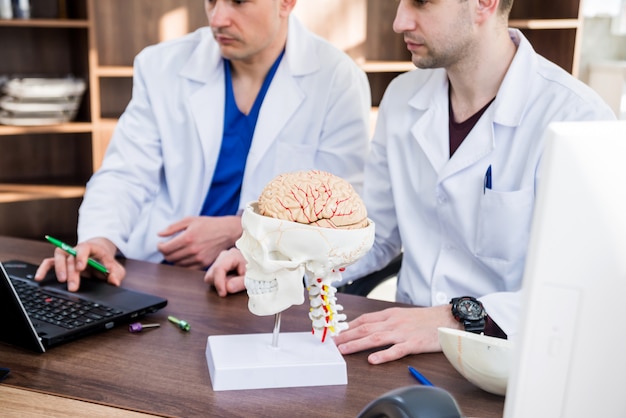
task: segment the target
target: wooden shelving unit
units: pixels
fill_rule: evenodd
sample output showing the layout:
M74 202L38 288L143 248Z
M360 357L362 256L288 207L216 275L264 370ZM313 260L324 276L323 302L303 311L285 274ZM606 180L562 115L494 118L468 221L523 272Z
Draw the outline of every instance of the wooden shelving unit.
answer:
M92 103L94 127L94 171L98 168L118 119L129 102L131 95L134 57L145 47L192 31L207 24L203 1L193 0L109 0L103 1L87 0L91 13L95 18L93 23L92 54L90 58L92 68L91 83L99 92L97 96L92 96Z
M530 41L536 51L574 75L578 77L578 72L583 19L579 0L565 0L557 2L548 2L537 0L515 1L510 16L510 26L520 29Z
M71 75L85 79L88 85L75 122L46 126L16 126L0 125L0 234L25 237L40 238L47 233L71 240L75 237L77 213L88 179L99 167L113 130L130 97L132 85L132 65L134 56L144 47L188 32L206 24L203 1L193 0L78 0L31 0L32 19L0 20L0 76L51 77Z
M75 121L51 126L10 126L0 125L0 234L38 238L42 238L45 233L71 238L74 234L78 208L84 191L85 184L92 172L91 142L93 130L90 107L91 88L87 88ZM0 50L2 54L0 61L0 76L47 77L63 77L69 75L89 80L88 41L92 27L88 18L86 0L66 0L67 10L59 10L60 2L48 0L31 0L32 19L0 20Z
M70 74L88 80L88 86L75 122L50 126L0 126L0 234L39 238L46 233L72 239L76 227L77 211L87 180L99 166L117 121L131 97L133 57L144 47L194 30L206 24L203 1L196 0L31 0L33 18L25 20L0 20L0 76L62 76ZM296 15L309 27L347 52L366 72L371 85L374 123L378 104L389 82L400 73L414 69L401 35L393 33L392 24L396 11L397 2L378 0L297 0ZM538 0L514 2L510 25L521 29L539 53L576 75L582 24L579 0L546 3ZM60 13L59 4L65 4L67 9Z

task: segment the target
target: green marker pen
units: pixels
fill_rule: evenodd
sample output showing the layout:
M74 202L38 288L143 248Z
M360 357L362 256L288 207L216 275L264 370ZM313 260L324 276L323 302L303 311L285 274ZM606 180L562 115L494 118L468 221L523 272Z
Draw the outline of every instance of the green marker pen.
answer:
M77 252L69 245L59 240L48 235L44 236L49 242L65 251L71 255L75 257ZM107 274L109 273L108 269L105 266L89 257L88 261L88 265L100 272Z

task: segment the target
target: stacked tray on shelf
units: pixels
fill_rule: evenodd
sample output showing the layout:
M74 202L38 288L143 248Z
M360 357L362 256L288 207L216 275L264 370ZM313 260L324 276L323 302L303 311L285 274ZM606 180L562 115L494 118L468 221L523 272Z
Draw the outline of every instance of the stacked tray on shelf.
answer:
M15 78L9 79L2 85L2 91L4 95L0 97L0 124L19 126L51 125L68 122L75 118L86 87L85 80L71 77L63 78Z

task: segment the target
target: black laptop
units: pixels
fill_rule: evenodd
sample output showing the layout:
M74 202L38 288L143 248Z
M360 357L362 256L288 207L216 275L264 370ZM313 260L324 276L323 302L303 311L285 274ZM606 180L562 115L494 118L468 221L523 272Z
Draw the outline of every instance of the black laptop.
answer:
M42 282L35 282L33 278L38 266L18 260L0 262L0 341L19 346L39 352L44 352L48 348L97 332L110 329L120 324L128 322L145 314L154 312L166 306L167 300L159 297L107 284L104 280L83 278L78 292L67 292L65 283L58 283L52 271Z

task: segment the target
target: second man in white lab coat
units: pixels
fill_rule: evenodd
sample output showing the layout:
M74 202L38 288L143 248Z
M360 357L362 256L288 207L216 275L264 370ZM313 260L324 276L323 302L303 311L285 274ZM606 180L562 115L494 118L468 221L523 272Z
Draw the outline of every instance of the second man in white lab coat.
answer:
M240 2L229 0L204 0L209 26L181 38L146 48L135 59L132 100L119 121L101 168L89 181L79 216L77 258L69 257L61 250L41 263L37 279L54 266L59 280L68 282L68 288L73 291L79 287L79 273L85 269L88 255L97 259L109 269L109 281L119 285L125 274L124 268L113 258L118 251L126 257L195 268L209 267L221 250L232 247L242 231L238 211L249 201L256 199L266 183L280 173L308 169L324 170L345 178L360 191L369 138L370 89L365 74L347 55L305 29L291 13L297 0L264 0Z

